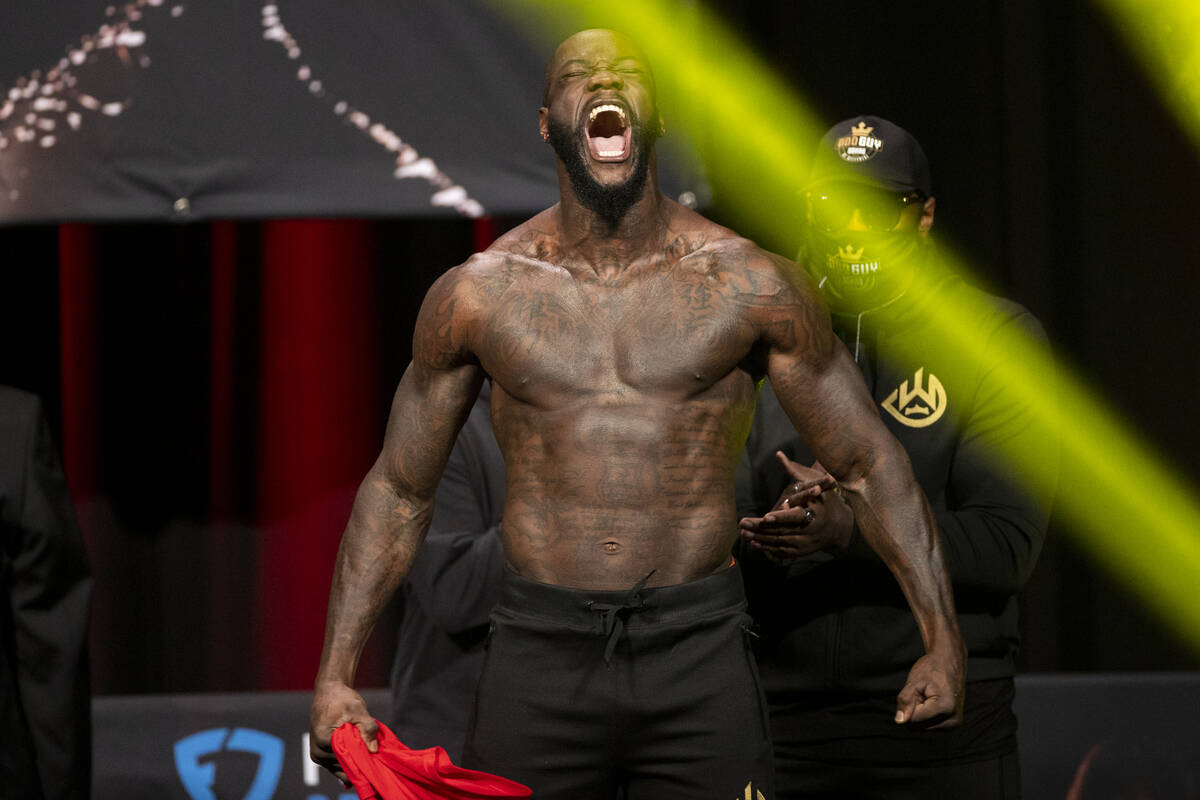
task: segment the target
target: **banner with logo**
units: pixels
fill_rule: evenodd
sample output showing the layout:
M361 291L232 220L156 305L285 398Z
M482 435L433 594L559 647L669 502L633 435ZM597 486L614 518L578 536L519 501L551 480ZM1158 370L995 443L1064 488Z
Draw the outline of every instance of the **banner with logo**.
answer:
M149 797L159 800L284 800L357 800L357 795L308 758L308 706L312 694L305 692L134 696L97 699L93 706L94 727L93 800L126 800ZM386 690L362 691L370 709L389 708Z
M0 222L350 216L526 214L558 200L552 152L538 137L537 116L548 49L481 0L340 0L336 4L317 0L131 0L120 4L107 0L14 1L6 3L0 45ZM666 144L664 190L703 192L692 168L671 169L670 143Z
M95 747L93 800L124 800L146 797L166 800L354 800L358 796L311 762L307 756L308 691L211 695L138 696L98 698L93 705ZM1093 797L1098 787L1128 792L1120 796L1182 797L1200 781L1200 738L1193 710L1200 706L1200 674L1134 673L1111 675L1018 675L1016 696L1023 793L1026 800L1061 800L1073 789L1075 798ZM380 713L389 707L386 690L363 690L368 707Z

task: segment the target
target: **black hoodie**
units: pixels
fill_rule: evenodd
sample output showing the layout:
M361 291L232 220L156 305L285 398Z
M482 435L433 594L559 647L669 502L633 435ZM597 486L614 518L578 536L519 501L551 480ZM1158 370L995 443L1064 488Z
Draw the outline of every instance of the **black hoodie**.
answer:
M936 516L953 585L960 627L968 649L968 683L1012 676L1018 639L1015 596L1030 576L1043 542L1053 487L1041 486L1035 494L1020 487L991 455L997 441L1005 440L1037 458L1057 459L1057 448L1031 420L1026 409L993 374L994 359L1011 358L1005 339L1018 331L1044 343L1042 325L1022 306L971 287L947 272L920 298L904 296L881 309L853 316L834 315L834 327L862 371L883 421L905 448ZM897 692L904 684L907 672L924 651L914 618L894 578L856 531L849 550L835 555L819 553L782 568L746 552L742 561L753 613L761 633L758 656L767 692ZM759 517L774 505L788 479L772 454L779 449L806 466L814 461L783 412L769 384L765 382L738 479L738 515ZM982 301L989 310L976 321L977 331L987 337L989 358L955 364L938 336L924 321L931 307ZM1044 401L1053 402L1053 376L1030 374L1028 379L1044 386Z

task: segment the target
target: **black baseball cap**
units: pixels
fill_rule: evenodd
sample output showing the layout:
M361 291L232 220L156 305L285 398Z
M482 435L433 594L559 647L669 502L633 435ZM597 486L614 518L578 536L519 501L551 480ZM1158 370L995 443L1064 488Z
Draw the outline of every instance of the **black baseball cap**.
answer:
M904 129L885 119L871 115L860 115L838 122L823 136L814 159L807 184L808 188L835 181L856 182L902 192L916 191L927 197L933 195L928 161L923 150L915 138Z

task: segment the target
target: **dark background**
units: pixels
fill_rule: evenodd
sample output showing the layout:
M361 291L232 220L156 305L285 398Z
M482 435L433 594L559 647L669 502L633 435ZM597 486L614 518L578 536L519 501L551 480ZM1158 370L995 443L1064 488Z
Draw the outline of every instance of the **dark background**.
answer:
M36 391L46 400L87 536L96 583L92 646L97 693L306 688L311 685L334 549L355 485L375 455L390 394L408 360L415 310L432 279L521 218L507 216L482 222L427 217L172 223L37 224L0 227L4 282L0 297L0 381ZM1200 376L1196 356L1200 333L1191 310L1200 291L1200 156L1099 9L1082 0L984 0L974 3L715 2L714 6L829 123L857 114L874 113L903 125L921 141L931 161L938 204L935 232L975 266L979 282L1028 306L1043 321L1057 350L1188 482L1196 482L1200 442L1192 411ZM1024 671L1197 669L1200 658L1151 615L1120 581L1094 567L1078 537L1055 522L1024 602ZM737 210L721 207L719 184L709 214L787 255L797 245ZM383 683L389 644L386 619L363 665L364 683ZM1137 522L1113 507L1112 524L1137 537ZM797 156L806 158L815 143L797 138Z

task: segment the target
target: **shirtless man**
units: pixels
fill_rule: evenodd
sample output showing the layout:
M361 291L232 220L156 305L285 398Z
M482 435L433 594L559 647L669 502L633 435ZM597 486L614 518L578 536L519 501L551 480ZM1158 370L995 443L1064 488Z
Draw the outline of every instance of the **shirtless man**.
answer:
M311 717L313 758L344 778L329 748L332 730L350 721L373 747L377 727L352 684L359 653L382 607L402 580L427 529L439 476L485 375L492 378L492 420L508 473L502 532L507 568L463 763L524 782L538 798L773 797L768 735L757 675L749 651L740 572L729 567L737 528L732 476L747 435L760 379L769 375L784 408L847 497L865 536L894 572L914 612L926 647L898 697L896 722L955 725L961 715L965 657L933 517L902 450L881 423L854 363L831 331L828 315L793 265L664 197L658 190L653 145L664 129L646 59L628 36L588 29L562 42L548 67L539 130L556 152L561 201L440 278L428 292L416 324L413 359L395 394L382 453L361 487L339 551Z

